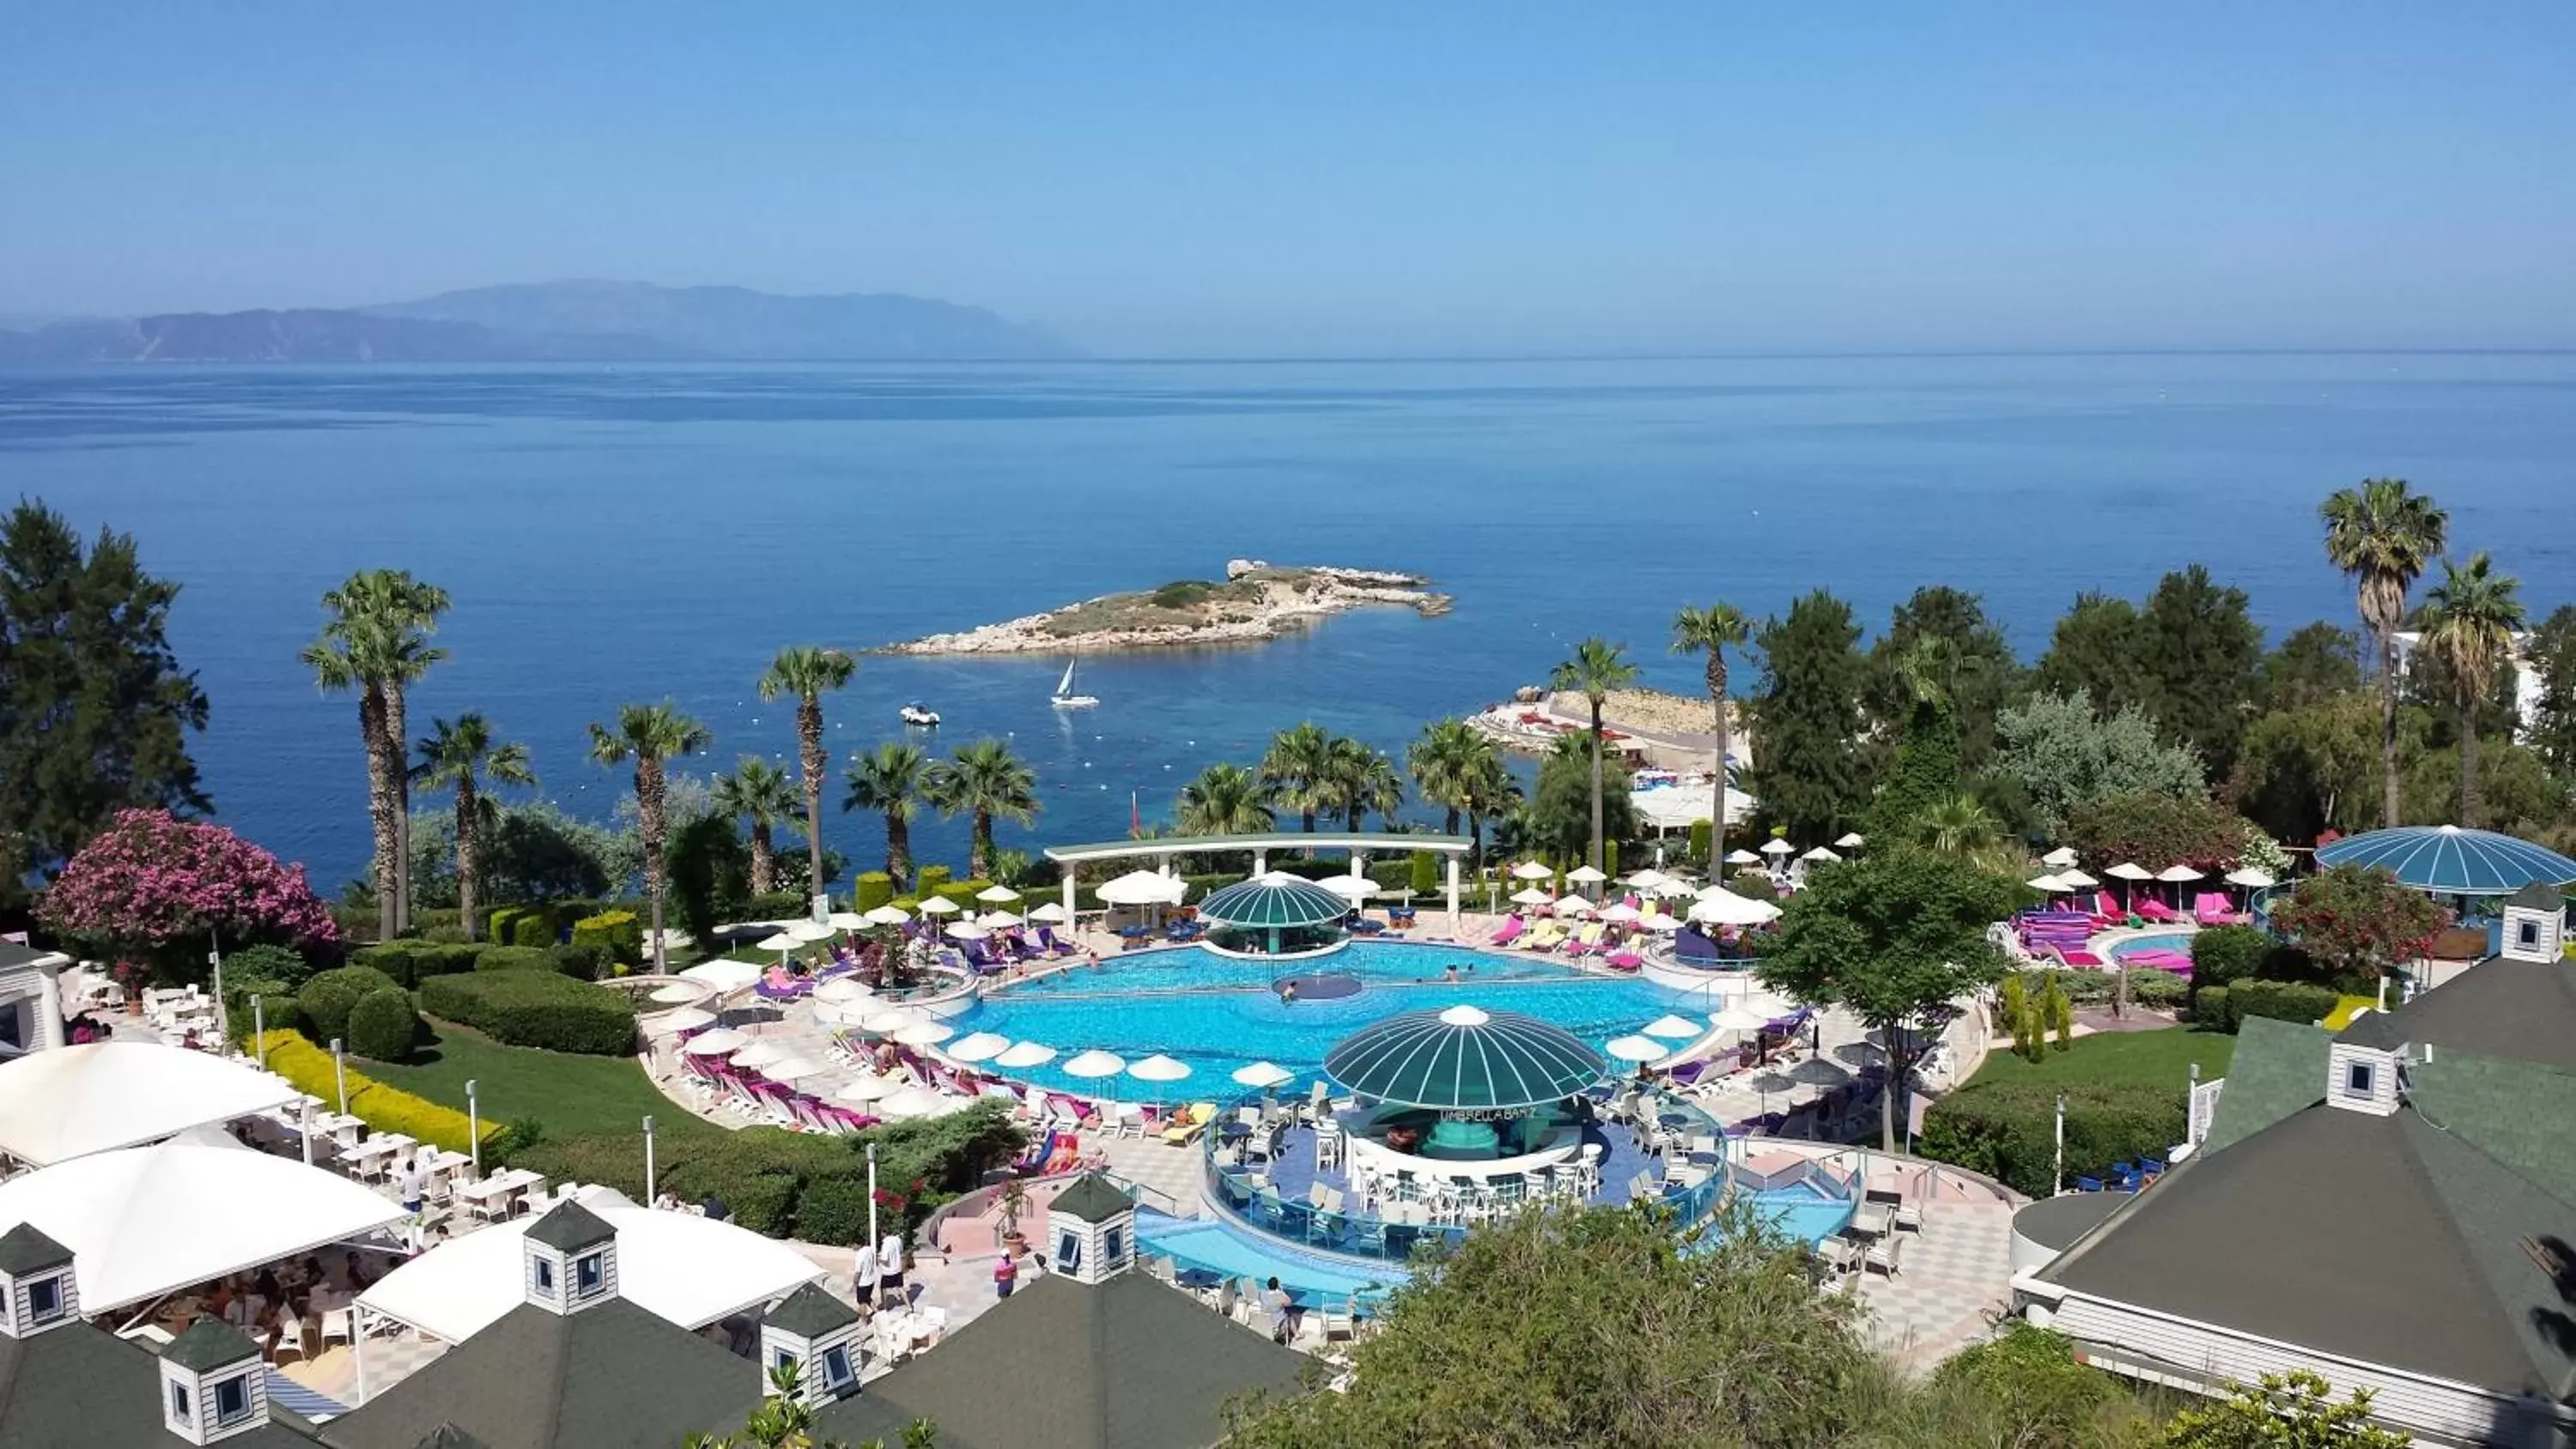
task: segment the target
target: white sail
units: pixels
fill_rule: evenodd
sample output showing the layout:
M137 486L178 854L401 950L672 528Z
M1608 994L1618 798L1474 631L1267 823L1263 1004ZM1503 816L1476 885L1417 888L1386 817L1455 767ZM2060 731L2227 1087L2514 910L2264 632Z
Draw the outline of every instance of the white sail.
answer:
M1077 661L1069 659L1066 669L1058 684L1055 694L1060 698L1072 698Z

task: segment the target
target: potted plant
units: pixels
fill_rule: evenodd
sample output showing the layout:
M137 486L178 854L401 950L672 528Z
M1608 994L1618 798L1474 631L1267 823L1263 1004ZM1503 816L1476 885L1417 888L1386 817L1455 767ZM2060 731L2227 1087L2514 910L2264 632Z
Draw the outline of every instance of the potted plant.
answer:
M998 1197L1001 1219L1001 1241L1008 1255L1014 1259L1026 1250L1026 1238L1019 1225L1027 1206L1027 1197L1021 1181L1015 1177L1004 1180Z

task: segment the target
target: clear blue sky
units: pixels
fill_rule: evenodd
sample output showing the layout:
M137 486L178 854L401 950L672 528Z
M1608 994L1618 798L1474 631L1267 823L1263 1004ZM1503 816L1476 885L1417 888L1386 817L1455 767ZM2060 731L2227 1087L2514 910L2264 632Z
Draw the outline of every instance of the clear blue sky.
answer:
M595 276L803 291L896 290L991 305L1109 354L1226 355L2067 347L2576 346L2576 3L1801 6L878 4L90 4L26 0L0 16L0 313L65 314L367 303L492 282Z

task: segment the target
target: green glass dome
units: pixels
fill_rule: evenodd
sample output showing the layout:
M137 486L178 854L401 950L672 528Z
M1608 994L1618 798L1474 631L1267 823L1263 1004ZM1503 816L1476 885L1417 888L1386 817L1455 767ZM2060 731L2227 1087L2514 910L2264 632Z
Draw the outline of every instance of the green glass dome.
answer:
M1513 1110L1549 1105L1575 1095L1601 1080L1609 1068L1602 1054L1572 1032L1537 1018L1461 1005L1443 1011L1406 1013L1369 1026L1333 1047L1324 1061L1326 1073L1348 1090L1381 1101L1442 1110Z
M1240 928L1292 928L1330 924L1350 914L1352 907L1347 899L1302 878L1274 871L1218 890L1207 896L1198 908L1201 918Z

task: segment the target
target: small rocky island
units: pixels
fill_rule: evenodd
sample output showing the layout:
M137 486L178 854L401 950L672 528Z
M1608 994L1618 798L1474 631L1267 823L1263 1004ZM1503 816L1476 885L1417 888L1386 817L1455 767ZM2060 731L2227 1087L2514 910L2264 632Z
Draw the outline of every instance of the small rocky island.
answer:
M1038 614L957 633L937 634L885 647L882 653L924 655L1090 652L1267 640L1326 616L1362 606L1399 604L1431 617L1448 612L1452 599L1426 589L1427 579L1402 573L1327 566L1274 566L1261 560L1235 559L1227 563L1225 580L1178 580L1151 590L1107 595Z

